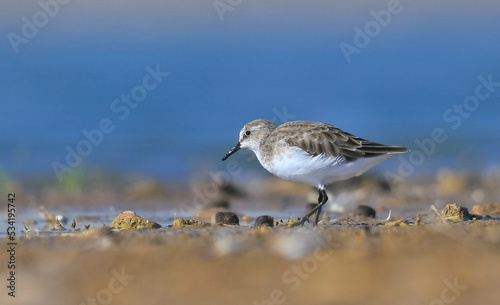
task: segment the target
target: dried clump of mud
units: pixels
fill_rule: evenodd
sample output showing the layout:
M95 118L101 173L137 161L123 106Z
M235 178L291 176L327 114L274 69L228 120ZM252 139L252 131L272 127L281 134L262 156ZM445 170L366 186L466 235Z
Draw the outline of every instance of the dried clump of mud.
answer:
M110 226L116 229L150 229L161 228L161 225L153 221L148 220L143 218L139 216L134 212L130 211L126 211L119 214L113 221Z
M177 218L179 219L175 219L172 226L175 228L192 227L201 227L210 226L211 224L207 222L189 219Z

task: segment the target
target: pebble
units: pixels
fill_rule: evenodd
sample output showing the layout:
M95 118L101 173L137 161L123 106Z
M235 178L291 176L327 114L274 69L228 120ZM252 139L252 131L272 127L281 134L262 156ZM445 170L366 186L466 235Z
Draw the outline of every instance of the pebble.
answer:
M210 226L211 224L207 222L189 219L177 218L179 219L175 219L172 226L175 228L189 227L189 226L193 227L197 227Z
M66 230L62 225L60 221L57 219L54 225L54 226L53 230L56 231L62 231Z
M239 225L239 219L238 217L235 213L231 212L218 212L215 216L215 222L216 224L229 225Z
M455 203L451 204L447 204L444 208L441 213L443 217L448 218L457 218L461 219L466 220L470 218L469 214L468 209L459 205Z
M273 227L274 223L274 218L268 215L263 215L257 217L254 224L254 227L259 228L263 226Z
M492 204L486 204L476 205L471 209L471 213L486 216L492 216L492 217L500 215L500 203L496 203Z
M159 224L153 221L147 220L139 216L134 212L130 211L126 211L119 214L113 221L110 226L111 227L117 229L151 229L162 228Z
M370 218L375 218L376 216L376 211L372 207L364 205L359 205L354 209L353 214L355 216Z

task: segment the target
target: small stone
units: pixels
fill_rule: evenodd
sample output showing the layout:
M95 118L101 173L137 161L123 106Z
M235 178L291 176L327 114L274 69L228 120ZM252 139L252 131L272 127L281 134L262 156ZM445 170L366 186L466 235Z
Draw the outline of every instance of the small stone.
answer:
M300 221L300 217L296 218L292 217L289 218L291 219L285 220L287 221L283 223L287 226L291 226L295 224L296 222Z
M274 226L284 226L285 224L285 223L282 219L278 219L280 220L274 222Z
M153 229L162 228L159 224L153 221L147 220L139 216L134 212L130 211L126 211L119 214L113 221L110 226L111 228L120 229Z
M66 230L62 225L58 219L57 219L54 225L54 226L53 230L56 231L62 231Z
M354 209L353 214L355 216L369 218L375 218L376 216L376 211L372 207L364 205L359 205Z
M486 216L499 216L500 214L500 203L495 203L493 204L486 204L476 205L471 209L471 213Z
M239 219L238 217L235 213L231 212L218 212L215 216L215 222L216 224L229 225L239 225Z
M255 221L254 226L254 227L259 228L264 226L273 227L274 223L274 221L273 217L266 215L262 215L264 216L258 216Z
M35 236L39 236L40 234L40 230L38 229L34 229L36 230L31 230L25 231L26 237L30 238Z
M179 228L191 226L194 227L206 226L210 226L211 224L207 222L188 219L179 218L174 220L173 225L174 228Z
M242 222L245 224L250 224L253 220L253 218L249 216L246 215L242 217Z
M469 213L467 208L459 206L458 204L454 203L452 204L447 204L444 208L441 213L444 218L456 218L460 219L465 220L469 219Z

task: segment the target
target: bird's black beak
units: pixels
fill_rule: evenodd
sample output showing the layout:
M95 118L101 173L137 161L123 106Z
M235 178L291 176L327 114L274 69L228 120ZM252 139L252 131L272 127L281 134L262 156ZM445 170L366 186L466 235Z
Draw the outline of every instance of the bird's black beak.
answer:
M222 161L224 161L230 156L239 150L240 150L241 146L240 148L240 143L238 142L222 159Z

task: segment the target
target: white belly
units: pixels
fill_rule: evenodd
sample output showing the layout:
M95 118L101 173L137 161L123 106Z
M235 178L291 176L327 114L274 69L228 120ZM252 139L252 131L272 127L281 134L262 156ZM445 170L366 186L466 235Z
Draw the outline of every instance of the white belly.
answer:
M362 174L375 165L393 156L394 155L385 155L369 158L362 158L352 162L346 162L344 157L335 157L324 155L312 156L298 147L287 147L286 151L282 155L277 155L269 162L263 162L258 154L259 160L263 167L276 176L286 180L304 182L317 187L329 184L333 182L348 179Z

